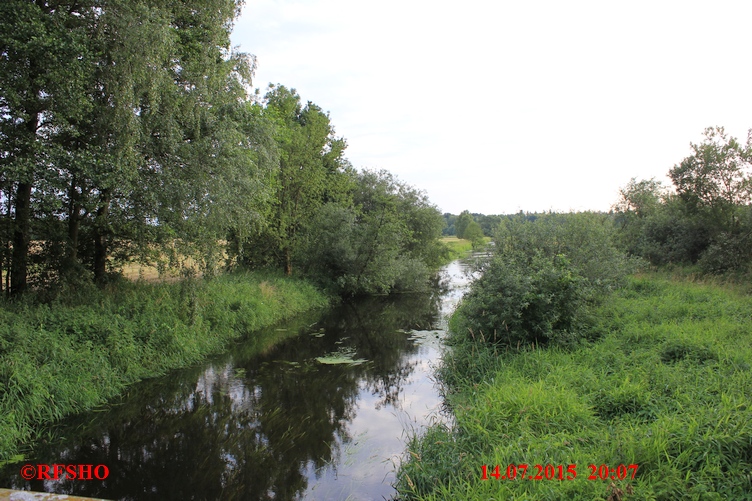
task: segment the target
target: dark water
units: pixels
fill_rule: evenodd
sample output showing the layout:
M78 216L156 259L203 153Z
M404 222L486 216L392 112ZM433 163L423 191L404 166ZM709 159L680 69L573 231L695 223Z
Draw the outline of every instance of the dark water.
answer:
M439 359L445 326L444 315L454 306L468 281L458 261L445 268L449 288L426 295L406 295L396 298L374 298L336 308L321 317L303 317L276 327L290 337L262 355L252 342L238 343L230 352L203 365L134 385L118 404L105 411L88 413L65 423L55 431L59 438L39 446L26 462L5 467L0 472L0 486L114 499L241 499L245 500L288 499L389 499L395 492L391 484L408 437L433 420L444 419L438 390L432 378L432 365ZM111 471L104 481L22 480L18 470L25 463L41 464L105 464Z

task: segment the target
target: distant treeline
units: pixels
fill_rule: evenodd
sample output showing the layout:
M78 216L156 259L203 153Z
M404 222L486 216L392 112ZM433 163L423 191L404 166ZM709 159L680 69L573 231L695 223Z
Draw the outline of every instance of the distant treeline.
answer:
M745 144L727 134L721 126L705 129L703 142L699 144L690 143L691 154L668 172L674 187L667 187L655 179L641 180L633 179L620 190L619 198L608 213L601 213L613 228L612 238L616 246L628 255L639 257L656 266L672 265L695 266L699 272L711 274L748 272L752 261L752 135L749 135ZM497 238L500 225L512 221L534 221L551 213L523 213L504 215L487 215L465 211L458 215L444 213L444 235L453 235L471 240L480 234Z
M45 291L111 281L124 263L136 262L180 270L187 261L204 275L240 265L278 267L290 274L297 268L319 278L345 295L420 288L428 269L440 262L441 215L423 194L384 172L357 172L345 158L346 140L336 135L327 113L311 102L303 103L294 89L272 84L264 95L250 91L256 58L230 48L230 32L242 4L241 0L71 0L49 1L5 0L0 6L0 291L15 296L29 289Z

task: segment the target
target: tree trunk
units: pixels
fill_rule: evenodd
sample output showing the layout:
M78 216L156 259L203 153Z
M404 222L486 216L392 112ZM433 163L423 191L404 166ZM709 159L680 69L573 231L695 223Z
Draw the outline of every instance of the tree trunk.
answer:
M32 187L31 183L18 183L15 200L15 221L13 233L13 247L11 259L11 286L10 291L11 295L17 295L26 291L27 287L28 253L30 241L30 217L31 209L30 204Z
M17 184L15 200L15 218L13 232L13 247L11 259L11 274L10 295L19 295L27 290L28 256L30 240L31 196L33 181L33 174L29 174L27 179ZM26 125L29 140L32 145L36 140L37 129L39 124L40 112L33 112ZM29 160L36 168L36 162L33 145L29 147Z
M69 194L68 235L68 247L66 251L66 269L61 271L66 272L70 269L75 266L78 258L78 247L80 228L80 212L81 208L78 202L78 198L76 188L76 180L74 176L69 189Z
M110 195L106 190L102 195L102 202L97 212L94 228L94 278L96 283L101 285L105 283L106 273L107 247L107 238L108 234L107 225L107 217L109 212Z
M286 275L291 276L292 274L292 266L291 251L289 247L288 246L285 250L285 260L286 258L285 267L285 271Z

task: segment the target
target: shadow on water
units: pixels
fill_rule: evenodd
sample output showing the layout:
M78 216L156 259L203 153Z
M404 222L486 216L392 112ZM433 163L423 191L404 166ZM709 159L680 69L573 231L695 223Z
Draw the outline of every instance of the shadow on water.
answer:
M450 287L428 294L370 298L341 306L318 317L304 316L274 328L289 337L262 354L252 338L198 367L187 369L134 385L120 401L105 411L93 412L65 421L54 431L58 439L39 446L28 464L105 464L110 470L106 480L23 480L18 472L23 463L8 465L0 471L0 486L114 499L381 499L393 496L394 467L404 449L407 430L418 429L437 416L442 402L431 376L431 365L439 358L445 322L442 316L460 296L456 293L466 284L456 263L447 267Z

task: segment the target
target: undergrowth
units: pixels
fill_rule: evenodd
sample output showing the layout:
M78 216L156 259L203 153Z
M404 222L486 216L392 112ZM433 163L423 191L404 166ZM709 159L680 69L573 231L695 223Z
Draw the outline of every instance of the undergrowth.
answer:
M51 303L38 303L33 298L0 304L0 462L27 452L45 426L64 417L99 405L122 392L126 386L141 379L161 375L172 369L191 365L208 355L225 349L229 343L253 331L312 308L324 306L328 299L308 283L272 274L256 272L226 275L210 280L185 280L181 282L156 284L122 282L105 292L81 290L60 297Z
M408 457L397 476L400 498L432 500L448 499L623 500L691 500L752 499L752 297L725 287L647 275L633 278L594 310L596 322L577 347L509 349L451 334L452 345L439 371L447 403L456 417L453 428L435 427L410 443ZM538 465L577 466L575 480L481 480L482 465L499 466L503 475L508 464ZM588 480L590 466L639 465L634 479Z

